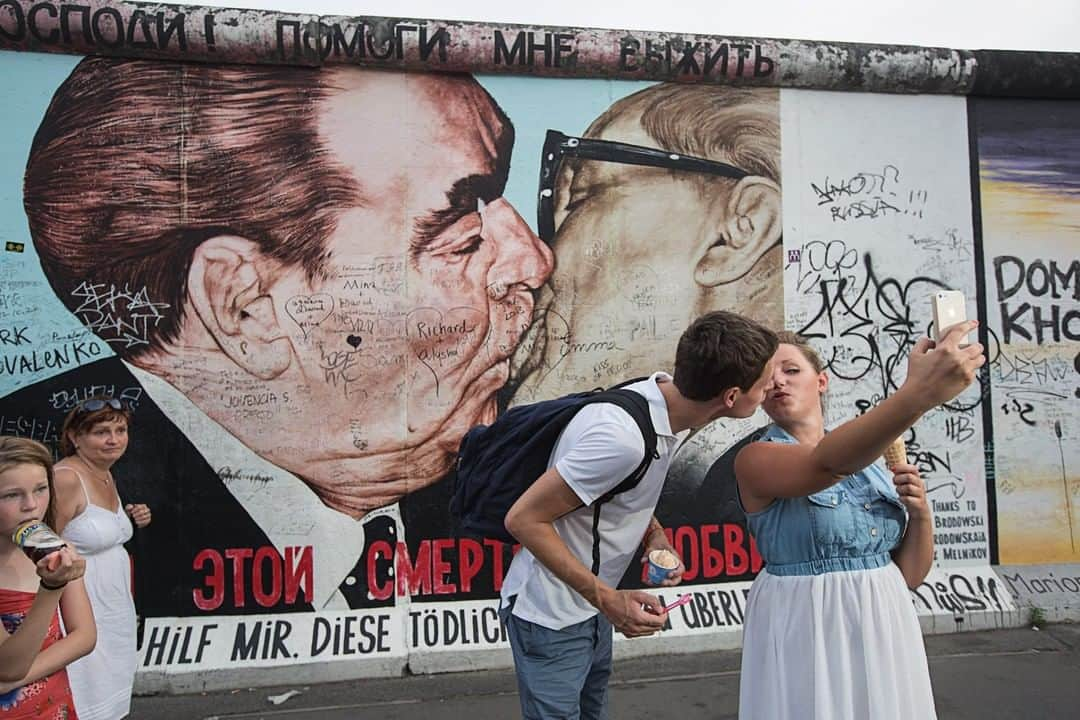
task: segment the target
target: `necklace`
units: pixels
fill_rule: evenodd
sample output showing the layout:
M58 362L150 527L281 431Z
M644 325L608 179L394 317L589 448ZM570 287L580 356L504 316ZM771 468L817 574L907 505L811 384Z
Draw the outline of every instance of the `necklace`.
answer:
M103 476L97 472L95 468L89 463L83 460L82 464L83 464L91 478L91 479L99 482L107 486L111 484L111 472L107 469Z

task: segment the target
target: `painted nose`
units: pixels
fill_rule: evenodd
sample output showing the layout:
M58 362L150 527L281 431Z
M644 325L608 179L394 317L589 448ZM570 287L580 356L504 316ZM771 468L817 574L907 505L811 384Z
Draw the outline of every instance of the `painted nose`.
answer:
M498 255L489 272L488 288L494 299L500 299L515 286L524 286L530 289L537 289L549 278L554 266L554 257L551 249L536 236L510 203L502 197L487 206L484 213L485 231L497 245Z

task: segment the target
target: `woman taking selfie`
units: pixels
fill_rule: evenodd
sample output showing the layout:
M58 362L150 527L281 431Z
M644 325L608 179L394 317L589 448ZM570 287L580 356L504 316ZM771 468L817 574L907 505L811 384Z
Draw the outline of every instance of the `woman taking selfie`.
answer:
M923 581L931 566L933 554L932 524L923 482L916 467L900 460L888 471L875 461L928 410L953 398L971 383L984 360L980 344L960 348L960 340L975 323L963 323L950 329L935 348L928 338L920 339L909 356L907 378L900 389L865 414L826 433L821 402L829 381L817 354L799 336L783 332L774 358L773 383L762 406L773 421L760 441L749 444L736 455L735 468L739 499L765 565L749 593L744 631L740 695L740 719L789 720L808 718L894 720L936 717L922 636L909 591Z

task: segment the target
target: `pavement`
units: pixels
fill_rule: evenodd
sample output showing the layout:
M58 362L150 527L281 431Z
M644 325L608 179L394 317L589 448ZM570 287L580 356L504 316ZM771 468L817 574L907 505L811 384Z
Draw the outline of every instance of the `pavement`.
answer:
M520 717L514 676L509 670L409 676L296 687L246 688L213 693L134 698L132 720L342 720L360 718L387 720L500 720ZM941 720L1035 720L1080 717L1080 624L1060 624L1041 627L925 636L938 715ZM615 720L659 719L690 720L724 720L737 717L739 650L630 659L616 662L611 688L611 718Z

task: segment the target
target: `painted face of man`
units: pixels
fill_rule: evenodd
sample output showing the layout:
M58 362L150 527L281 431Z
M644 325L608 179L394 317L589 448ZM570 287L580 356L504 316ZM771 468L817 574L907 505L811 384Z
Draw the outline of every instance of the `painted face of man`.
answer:
M271 280L275 322L291 344L290 368L260 387L289 397L274 422L263 422L242 440L266 458L304 477L329 505L357 515L388 503L443 476L465 430L495 417L495 394L508 378L508 359L532 317L534 290L544 283L552 268L551 254L502 195L513 141L512 128L487 94L472 79L340 71L332 78L338 89L323 103L318 132L335 161L351 174L360 190L355 206L343 208L333 233L327 239L325 269L315 278L295 268L281 268Z
M740 181L697 173L581 159L564 165L555 192L555 270L538 303L537 323L514 363L522 368L515 402L524 402L620 381L654 369L671 367L677 337L695 317L715 309L733 310L772 327L782 324L782 280L779 261L779 188L769 180L751 177ZM658 143L642 128L639 111L626 111L602 128L594 138L654 148ZM733 273L732 253L752 256L745 271Z

